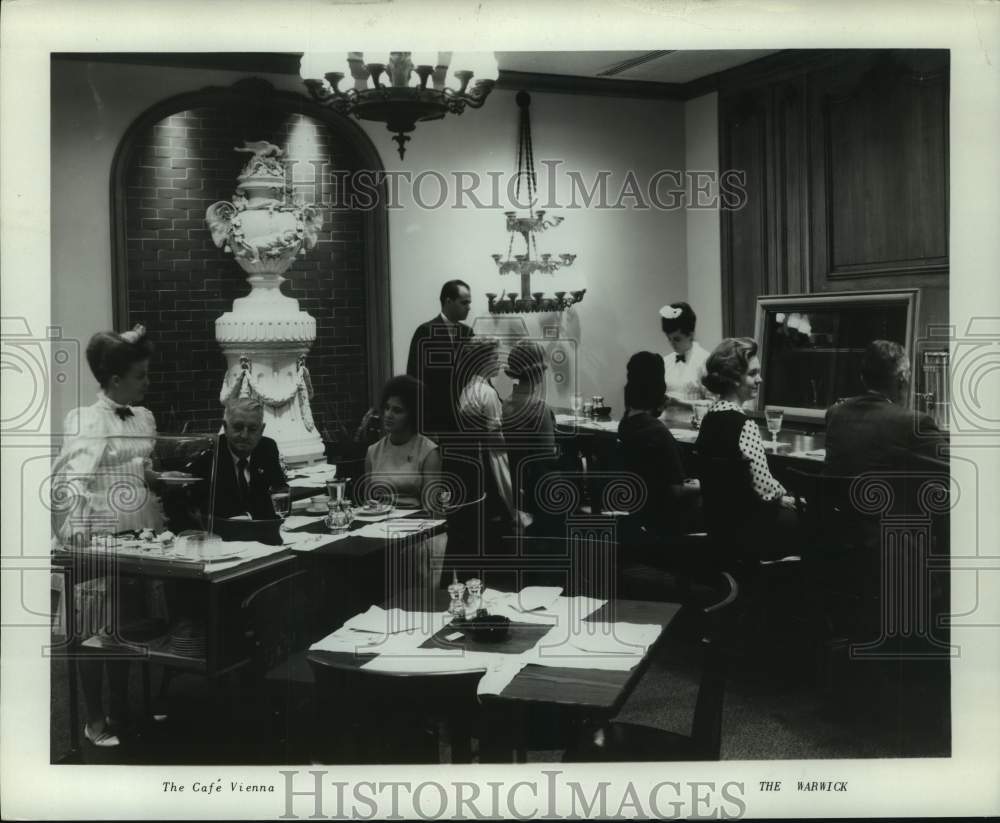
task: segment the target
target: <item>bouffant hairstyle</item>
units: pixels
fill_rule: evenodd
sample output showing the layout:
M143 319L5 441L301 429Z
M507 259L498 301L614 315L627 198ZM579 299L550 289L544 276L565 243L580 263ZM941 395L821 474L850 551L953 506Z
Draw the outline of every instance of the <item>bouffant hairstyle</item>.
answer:
M681 311L678 316L673 318L661 317L661 327L664 334L668 335L676 331L680 331L686 335L693 335L696 325L696 314L688 303L684 302L671 303L669 308Z
M703 385L711 392L718 395L724 395L734 390L739 384L749 369L749 362L758 353L758 345L753 338L727 338L721 341L708 358L705 365L706 372L702 378Z
M896 342L885 340L874 340L866 348L861 359L861 376L866 387L873 390L886 390L894 388L899 374L906 368L907 362L906 352L903 346Z
M547 367L545 359L545 352L541 344L532 340L520 340L512 348L508 356L508 361L505 370L506 374L513 379L537 382L541 379Z
M629 360L627 366L627 381L624 392L625 405L629 408L646 410L662 408L666 391L664 362L662 356L646 351L642 351L633 355Z
M400 401L407 413L413 431L419 431L420 421L419 411L420 407L419 399L422 388L421 382L409 375L399 375L391 378L383 388L380 400L380 408L384 409L390 398L395 397Z
M92 373L102 388L106 388L114 376L123 377L135 363L150 359L153 352L153 346L143 332L134 330L123 335L112 331L98 332L91 337L86 349L86 357Z

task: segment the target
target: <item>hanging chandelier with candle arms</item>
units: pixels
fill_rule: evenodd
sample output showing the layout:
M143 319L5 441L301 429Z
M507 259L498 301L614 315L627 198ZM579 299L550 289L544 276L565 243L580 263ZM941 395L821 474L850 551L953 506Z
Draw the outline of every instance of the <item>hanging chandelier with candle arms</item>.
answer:
M544 210L531 211L536 201L537 179L535 170L529 111L531 95L521 90L515 98L520 110L515 200L519 202L522 181L526 183L528 216L518 217L515 211L505 211L506 229L509 234L507 255L492 254L500 276L516 274L520 277L520 297L516 290L505 290L503 294L487 293L489 311L494 314L546 311L561 311L583 300L586 289L563 290L560 282L549 297L542 291L532 291L532 275L538 274L552 278L562 269L572 267L577 255L568 253L553 255L549 253L538 254L536 235L557 226L563 221L563 217L547 217ZM513 254L513 247L518 235L524 242L524 252Z
M466 107L480 108L494 87L498 76L497 63L492 53L474 53L456 54L449 52L428 53L399 51L376 55L370 52L367 62L363 52L347 52L345 66L337 67L336 62L345 58L332 54L303 53L300 65L300 75L314 100L342 114L353 114L359 119L385 123L397 143L400 159L404 157L406 145L417 122L441 119L448 113L461 114ZM346 78L347 87L341 87Z

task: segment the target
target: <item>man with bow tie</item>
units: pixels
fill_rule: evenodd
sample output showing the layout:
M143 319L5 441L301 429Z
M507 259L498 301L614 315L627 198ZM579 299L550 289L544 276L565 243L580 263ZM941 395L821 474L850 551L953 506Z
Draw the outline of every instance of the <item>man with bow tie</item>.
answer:
M275 519L276 515L270 497L271 488L287 486L276 442L264 436L263 407L259 400L248 398L232 398L225 406L224 434L220 435L215 467L214 516L229 518L248 515L253 520ZM208 479L210 475L210 455L205 454L190 467L192 472Z

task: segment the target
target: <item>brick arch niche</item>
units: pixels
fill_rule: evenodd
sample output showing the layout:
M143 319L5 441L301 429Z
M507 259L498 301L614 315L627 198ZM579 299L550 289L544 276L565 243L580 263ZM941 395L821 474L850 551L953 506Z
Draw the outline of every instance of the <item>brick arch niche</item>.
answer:
M269 84L254 79L226 89L208 89L167 99L143 114L122 138L112 168L112 229L115 328L124 329L143 323L157 349L151 367L151 387L143 403L155 413L161 432L178 431L186 425L200 428L222 415L218 395L227 364L214 336L214 320L232 307L233 300L250 292L244 274L230 255L214 246L204 218L210 204L233 197L237 176L249 156L233 151L245 141L267 140L285 148L289 173L296 191L323 208L324 225L317 246L292 265L281 288L317 320L317 337L307 361L315 391L314 404L318 420L331 433L339 423L349 428L358 421L391 372L387 230L384 196L371 210L348 209L352 172L383 170L377 152L363 131L351 120L320 108L302 96L276 92Z

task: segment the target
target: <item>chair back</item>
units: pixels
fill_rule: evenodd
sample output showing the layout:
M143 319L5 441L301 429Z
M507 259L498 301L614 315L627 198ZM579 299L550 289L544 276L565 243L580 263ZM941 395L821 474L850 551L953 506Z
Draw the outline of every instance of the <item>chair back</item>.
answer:
M700 480L704 522L708 533L724 561L742 556L743 550L755 537L749 533L753 530L755 516L760 512L760 503L753 489L749 462L743 459L718 458L696 453L695 460Z
M702 657L702 671L692 725L692 757L698 760L719 760L721 755L722 725L725 689L728 672L728 662L726 652L736 615L735 605L739 596L739 585L732 575L724 572L720 577L718 599L702 608L701 615L703 620Z
M310 642L309 598L307 591L307 571L301 570L259 587L242 601L241 609L248 654L253 672L261 676L286 660L290 655L305 650Z

